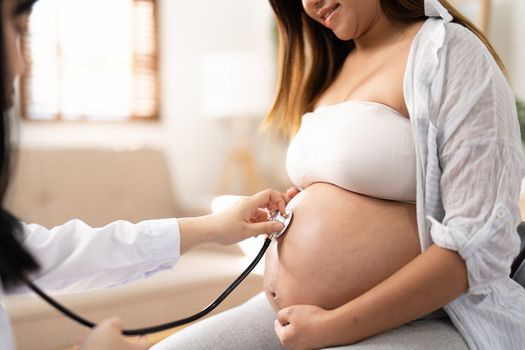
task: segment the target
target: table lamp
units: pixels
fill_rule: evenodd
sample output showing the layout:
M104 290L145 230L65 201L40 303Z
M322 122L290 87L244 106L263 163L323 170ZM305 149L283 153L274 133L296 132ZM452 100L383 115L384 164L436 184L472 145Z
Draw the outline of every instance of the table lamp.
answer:
M252 126L262 120L265 112L270 107L272 90L271 84L272 76L269 62L265 60L256 52L241 50L228 50L208 54L204 58L202 66L202 83L203 89L201 106L203 115L211 119L224 120L230 129L232 144L227 154L219 180L217 192L221 194L237 192L237 194L251 195L261 189L262 184L256 168L255 156L249 141L253 136Z

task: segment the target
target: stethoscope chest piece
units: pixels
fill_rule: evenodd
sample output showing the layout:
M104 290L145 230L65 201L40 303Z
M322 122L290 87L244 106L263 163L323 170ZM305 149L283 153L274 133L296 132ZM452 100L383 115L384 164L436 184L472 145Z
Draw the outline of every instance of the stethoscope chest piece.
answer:
M276 221L282 224L284 228L280 231L275 232L270 235L270 239L277 238L278 238L286 232L292 220L292 215L293 217L292 211L288 209L286 209L286 213L287 214L283 215L278 211L277 211L271 216L270 220L272 221Z

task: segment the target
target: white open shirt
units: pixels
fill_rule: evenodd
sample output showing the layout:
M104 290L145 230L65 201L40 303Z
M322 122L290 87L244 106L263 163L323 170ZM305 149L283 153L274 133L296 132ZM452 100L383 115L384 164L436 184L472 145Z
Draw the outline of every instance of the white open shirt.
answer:
M39 225L24 225L24 245L38 261L41 267L40 271L34 277L34 283L45 290L63 292L83 291L120 285L149 276L159 271L171 268L178 260L180 253L180 233L177 219L146 220L135 225L124 221L118 221L101 228L92 228L79 220L73 220L49 230ZM3 303L0 306L0 349L10 350L14 348L7 315ZM0 283L0 303L4 294ZM27 288L21 288L13 292L25 292Z
M417 157L417 220L422 251L432 244L458 252L465 260L468 273L469 291L443 308L466 341L470 349L525 349L525 290L509 277L512 260L517 255L520 243L516 228L520 222L519 200L521 181L525 173L525 160L521 142L514 95L507 81L484 44L466 28L439 18L429 18L413 41L404 82L404 94L413 128Z

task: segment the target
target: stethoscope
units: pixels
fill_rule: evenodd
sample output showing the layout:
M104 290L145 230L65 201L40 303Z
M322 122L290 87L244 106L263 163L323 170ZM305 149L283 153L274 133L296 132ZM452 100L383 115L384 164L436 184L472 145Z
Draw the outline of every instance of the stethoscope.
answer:
M122 330L122 334L127 336L144 335L158 332L173 328L193 322L205 316L215 309L251 272L263 257L272 240L278 238L286 232L292 220L292 214L291 210L287 210L284 216L278 211L274 212L270 217L270 221L277 221L283 225L283 229L269 235L265 240L262 247L257 255L250 265L241 273L239 277L232 282L230 286L211 303L201 311L189 317L163 324L146 328L126 330ZM69 318L88 328L94 328L96 324L83 318L65 307L33 284L27 277L24 281L27 286L49 304Z

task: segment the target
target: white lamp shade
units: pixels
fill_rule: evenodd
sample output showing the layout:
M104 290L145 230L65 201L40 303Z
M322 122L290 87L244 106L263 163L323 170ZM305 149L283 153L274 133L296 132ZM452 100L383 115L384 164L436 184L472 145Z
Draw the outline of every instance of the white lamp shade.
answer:
M269 62L253 51L232 50L213 53L205 56L202 66L202 84L203 88L201 108L204 115L209 118L262 118L268 109L271 102L272 86L272 75Z

